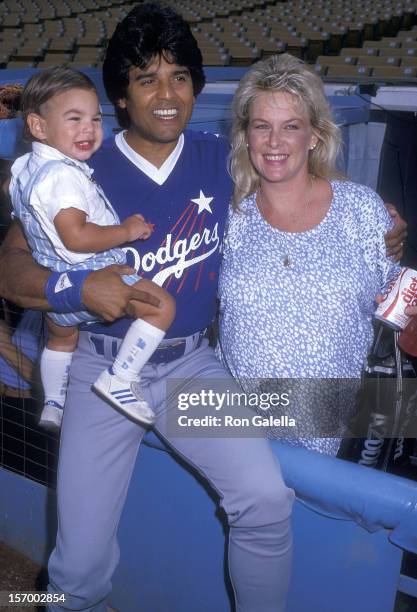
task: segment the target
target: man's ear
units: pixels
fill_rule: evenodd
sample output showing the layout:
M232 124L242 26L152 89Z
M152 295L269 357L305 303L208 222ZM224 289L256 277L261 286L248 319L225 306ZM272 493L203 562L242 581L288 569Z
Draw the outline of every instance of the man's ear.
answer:
M118 100L117 101L117 106L122 109L126 109L127 105L127 101L126 98L122 98Z
M47 136L45 130L45 121L39 114L35 113L30 113L26 119L27 126L32 136L38 140L45 140Z

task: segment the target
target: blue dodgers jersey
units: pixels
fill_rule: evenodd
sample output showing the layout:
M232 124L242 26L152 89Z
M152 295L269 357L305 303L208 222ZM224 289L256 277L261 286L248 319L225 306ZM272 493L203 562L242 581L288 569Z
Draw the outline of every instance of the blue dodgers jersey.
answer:
M136 271L139 276L153 281L164 288L174 296L177 304L176 317L167 334L167 338L187 336L208 326L215 316L218 278L221 256L221 247L228 208L232 192L232 182L227 170L228 142L224 139L208 134L187 130L184 134L184 147L175 167L163 185L158 185L121 153L113 139L106 141L90 163L94 170L94 178L102 187L121 220L135 213L141 213L148 222L154 224L154 231L150 238L129 243L123 247L127 255L127 261ZM132 319L120 319L112 324L96 323L81 328L122 338L125 334Z

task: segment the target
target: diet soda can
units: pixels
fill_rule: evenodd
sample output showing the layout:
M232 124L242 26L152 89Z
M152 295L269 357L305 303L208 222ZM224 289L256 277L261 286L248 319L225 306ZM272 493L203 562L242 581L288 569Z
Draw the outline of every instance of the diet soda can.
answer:
M381 321L395 330L401 330L405 328L411 317L405 314L404 311L407 306L417 306L417 271L406 267L402 267L397 277L393 280L384 296L375 313L375 318Z

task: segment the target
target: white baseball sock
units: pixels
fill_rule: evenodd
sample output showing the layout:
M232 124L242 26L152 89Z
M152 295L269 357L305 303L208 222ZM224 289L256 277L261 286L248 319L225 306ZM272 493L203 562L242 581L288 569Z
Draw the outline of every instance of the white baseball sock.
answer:
M165 332L151 324L141 319L137 319L130 327L121 345L111 370L115 374L120 378L129 381L134 381L138 379L139 372L149 359L165 335Z
M69 375L69 371L73 355L73 352L65 352L52 350L46 347L43 351L41 356L40 363L41 378L43 386L45 399L45 403L49 401L54 402L63 408L65 401Z

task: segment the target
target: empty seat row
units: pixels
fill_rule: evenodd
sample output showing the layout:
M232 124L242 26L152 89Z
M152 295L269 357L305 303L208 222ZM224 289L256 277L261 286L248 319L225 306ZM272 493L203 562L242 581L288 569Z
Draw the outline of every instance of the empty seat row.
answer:
M315 64L315 70L326 80L344 80L356 82L366 79L367 81L376 80L387 82L417 82L417 66L376 66L374 67L362 65L321 65Z
M417 53L405 56L379 55L360 55L320 56L317 58L316 65L334 65L338 66L343 65L380 66L388 65L397 66L417 66Z
M360 46L366 37L374 38L376 33L389 34L380 41L365 40L363 53L381 55L385 53L376 45L389 48L390 56L401 55L403 51L412 56L417 45L417 33L411 29L407 35L395 39L387 24L392 28L397 17L396 32L404 15L411 15L416 22L417 0L379 0L372 3L372 9L357 0L318 1L302 0L269 4L261 0L167 0L166 2L181 12L190 22L201 46L205 63L228 62L232 65L249 64L261 57L285 50L312 63L320 56L338 53L346 47ZM116 24L137 3L133 0L32 0L5 0L6 12L0 18L1 67L11 62L26 61L34 65L56 60L48 54L62 54L57 60L81 61L80 50L92 48L91 56L84 54L88 61L100 61L101 55L96 48L103 49ZM38 23L23 23L26 17L46 10L54 10L53 18L40 18ZM61 6L64 12L57 15Z

